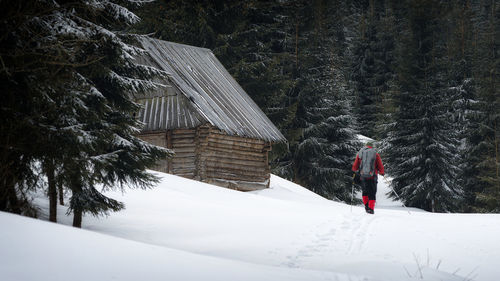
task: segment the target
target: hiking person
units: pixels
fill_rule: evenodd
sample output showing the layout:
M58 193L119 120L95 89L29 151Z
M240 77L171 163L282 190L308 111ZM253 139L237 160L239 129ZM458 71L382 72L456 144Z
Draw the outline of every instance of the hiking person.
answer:
M373 147L373 142L367 142L365 147L364 147L359 151L353 164L352 169L355 173L359 171L359 175L361 180L362 192L362 197L366 212L370 214L374 214L374 209L376 200L377 184L378 178L378 174L384 175L384 168L380 156Z

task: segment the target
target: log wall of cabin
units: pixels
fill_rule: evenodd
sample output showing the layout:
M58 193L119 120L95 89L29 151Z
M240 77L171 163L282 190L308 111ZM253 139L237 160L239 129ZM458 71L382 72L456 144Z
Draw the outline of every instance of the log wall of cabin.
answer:
M177 175L192 179L195 179L197 175L196 163L197 157L197 152L196 129L175 129L167 136L171 138L172 148L176 155L172 159L172 163L171 174Z
M269 183L270 169L268 162L268 153L270 149L270 143L260 140L227 135L216 129L210 129L208 134L201 145L202 153L200 158L202 179L207 182L234 189L241 190L254 190L267 188Z
M139 135L138 137L143 140L152 144L163 147L168 147L167 144L167 136L166 132L158 132L156 133L147 133ZM168 160L161 160L151 169L158 171L168 173Z
M270 168L268 162L268 153L271 147L270 143L261 140L228 135L206 124L195 129L176 129L160 133L141 134L140 138L156 145L172 149L175 153L174 158L167 160L163 160L157 165L156 170L206 182L233 189L246 191L267 188L269 184Z

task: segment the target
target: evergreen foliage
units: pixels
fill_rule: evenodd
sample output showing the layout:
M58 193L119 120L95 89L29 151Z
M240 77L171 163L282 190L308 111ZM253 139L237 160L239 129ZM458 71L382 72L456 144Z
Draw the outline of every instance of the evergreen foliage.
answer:
M142 51L125 42L130 39L109 30L137 22L138 18L127 9L111 1L77 1L69 3L33 0L10 3L2 9L7 19L2 26L1 48L3 67L1 74L2 86L8 102L0 113L10 128L2 128L2 157L11 159L13 165L21 165L18 172L8 167L2 167L2 173L7 175L1 187L2 191L17 189L7 195L7 201L20 196L22 200L27 201L25 190L33 186L27 182L37 173L38 166L47 177L52 201L57 199L53 195L56 184L62 184L71 191L70 209L75 213L74 226L80 226L82 214L87 212L96 215L123 208L122 204L103 195L98 189L98 184L105 188L123 188L126 182L142 187L147 187L156 179L144 170L171 152L146 143L135 137L140 125L133 115L140 107L133 100L133 94L155 87L149 79L155 75L164 75L160 72L133 64L133 54ZM2 210L15 210L16 206L12 203L1 203ZM26 110L16 104L24 103L29 105Z
M30 205L29 192L39 188L47 189L53 210L59 187L72 196L70 207L80 217L85 212L97 215L122 208L122 204L102 195L101 190L132 183L145 188L153 179L143 169L169 153L133 137L140 125L132 116L139 109L132 96L155 86L150 77L164 74L154 69L133 65L132 56L141 49L133 47L133 36L125 34L124 28L165 40L210 48L247 92L286 136L289 144L275 144L270 158L274 172L293 180L326 197L350 202L350 168L358 148L355 131L384 142L381 153L396 190L408 205L435 211L500 212L499 42L500 22L500 5L495 1L383 0L326 1L322 0L224 1L164 0L152 1L58 1L0 1L0 89L3 93L0 129L0 210L36 215ZM40 174L46 178L47 186L38 187ZM128 9L138 13L142 22Z
M478 3L474 3L470 8L473 12L472 18L475 35L473 41L475 52L473 56L472 69L475 81L478 101L475 105L476 113L470 124L472 129L468 141L468 166L476 173L468 186L473 194L471 204L474 211L489 212L500 212L500 95L499 91L500 75L500 5L495 1L486 1Z
M446 56L442 37L440 21L446 10L436 1L430 0L411 3L410 9L407 35L402 44L399 57L398 85L399 93L393 97L398 108L394 115L394 122L389 126L390 131L386 140L384 150L389 173L394 177L393 188L403 198L405 205L417 207L434 212L455 211L462 198L463 190L456 179L461 171L458 165L458 136L449 109L450 94L447 86L446 75Z
M470 211L471 202L475 200L475 190L479 185L476 176L479 172L476 165L474 164L476 156L472 148L476 146L478 139L475 137L480 113L480 102L477 96L477 82L473 74L472 66L474 61L475 48L473 42L474 33L473 16L473 8L465 1L457 3L448 7L450 11L447 16L448 22L445 26L447 37L448 71L447 79L450 86L451 109L453 113L453 118L460 141L459 151L460 153L460 163L461 173L458 178L460 184L464 189L465 200L464 204L460 209Z
M350 164L358 148L354 132L355 122L352 116L343 62L344 43L342 11L348 8L343 1L268 1L199 2L195 5L188 1L160 1L147 5L138 15L153 13L158 15L146 20L136 27L138 31L148 33L153 32L158 38L211 48L228 70L289 140L289 146L275 145L271 157L275 172L297 182L327 197L345 201L350 199ZM206 24L200 29L208 31L198 37L181 35L191 33L190 29L202 22ZM164 32L161 25L168 29L175 26L175 32Z
M395 54L396 20L394 16L393 6L390 1L369 1L368 5L361 4L357 9L359 12L353 16L352 28L354 36L351 45L352 52L349 56L350 68L350 82L356 99L355 112L359 125L359 129L361 134L378 140L381 136L379 125L384 119L384 114L388 105L387 92L389 91L395 75Z
M359 147L355 134L355 120L352 115L349 92L344 74L344 70L342 58L343 40L335 35L340 34L344 24L340 21L341 10L335 9L339 3L334 3L326 1L319 1L312 5L305 5L297 14L301 16L306 16L310 21L299 18L299 22L304 24L298 27L303 29L299 37L300 54L297 66L297 81L295 101L297 105L297 109L294 119L294 130L300 133L296 139L290 139L290 152L280 164L278 171L287 174L297 182L317 193L328 198L347 202L351 201L352 174L348 168ZM314 16L308 17L311 12Z

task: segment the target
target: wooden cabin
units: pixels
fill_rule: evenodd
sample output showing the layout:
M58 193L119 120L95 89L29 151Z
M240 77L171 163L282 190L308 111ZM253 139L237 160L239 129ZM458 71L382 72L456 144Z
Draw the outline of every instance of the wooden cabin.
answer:
M287 140L228 72L209 49L168 42L143 36L140 43L147 52L137 58L138 63L159 68L168 73L168 80L160 82L165 85L159 90L137 98L144 107L137 116L145 125L138 137L153 144L171 149L175 152L175 156L171 159L158 163L157 170L233 189L245 191L262 189L269 187L270 171L268 156L272 142L283 142Z

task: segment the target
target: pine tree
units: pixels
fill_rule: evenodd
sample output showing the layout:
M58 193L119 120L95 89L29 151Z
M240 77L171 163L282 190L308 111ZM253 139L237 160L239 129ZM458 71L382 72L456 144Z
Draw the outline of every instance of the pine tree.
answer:
M394 8L390 1L369 1L369 4L363 3L357 8L359 15L354 17L351 26L354 35L351 44L351 53L349 54L350 70L350 83L356 98L355 110L356 116L360 126L359 130L361 134L376 139L380 138L382 133L379 127L388 109L390 99L387 95L395 76L394 69L395 59L394 55L396 31L396 20L394 14Z
M298 9L297 16L303 30L300 34L297 79L295 90L297 94L295 98L297 108L294 120L295 131L299 133L290 143L290 152L281 162L281 172L314 192L331 199L346 201L351 201L351 180L350 165L358 147L354 128L356 124L353 118L348 98L349 92L343 70L342 59L343 41L338 36L342 31L341 12L335 9L339 5L326 1L316 1L313 6L305 5Z
M443 45L439 19L443 16L445 9L436 1L429 0L410 3L408 29L399 54L398 87L399 92L393 97L398 110L394 115L394 122L389 126L390 132L384 142L384 151L388 172L394 177L393 187L403 200L406 205L416 207L435 212L450 211L457 211L457 204L462 198L462 190L455 179L460 172L457 156L458 138L454 125L451 121L448 86L445 80L446 58Z
M135 137L140 125L133 115L140 107L132 100L135 93L156 87L149 79L155 75L165 75L159 71L148 67L136 65L133 60L134 53L142 51L127 43L128 37L109 30L137 21L137 17L125 8L111 1L102 1L61 3L32 0L19 3L5 10L9 15L2 43L4 67L1 79L5 81L6 92L10 102L8 107L2 108L2 114L13 120L16 127L8 134L31 133L28 137L22 135L13 142L15 146L6 148L2 156L16 153L18 159L14 159L14 164L26 159L25 171L35 175L37 163L41 164L49 179L51 202L55 201L54 182L65 185L71 192L70 208L74 213L74 226L81 226L82 215L87 212L97 215L122 208L122 204L103 195L97 188L100 183L104 189L123 188L127 182L142 187L148 187L156 178L144 170L169 154L167 150L148 144ZM16 182L17 192L23 194L26 179L18 177ZM21 110L14 105L19 101L31 104L29 113ZM7 169L1 172L13 173ZM15 96L22 91L23 96Z
M378 92L378 81L376 81L377 64L380 63L376 58L377 49L377 28L378 22L373 0L368 7L360 7L362 13L358 24L352 54L352 67L350 80L355 90L355 95L357 99L356 106L356 115L360 126L359 130L361 134L370 137L375 137L376 119L378 110L377 107L380 102L381 95Z
M477 104L477 123L473 125L473 133L469 140L469 166L477 174L471 175L473 185L471 187L474 194L472 204L474 211L489 212L500 212L500 96L499 92L500 70L500 56L498 51L500 47L500 5L495 1L485 1L480 3L475 3L471 7L474 11L475 15L473 19L476 36L473 43L476 51L474 58L473 72L477 87L477 94L479 102Z
M477 178L478 169L474 163L477 157L473 151L478 142L477 134L478 116L481 114L478 106L482 103L477 96L477 84L473 76L473 66L475 48L473 44L474 33L473 22L473 9L468 1L457 1L448 3L450 12L447 16L447 24L444 25L443 31L447 35L447 51L448 57L447 74L451 102L450 106L453 113L453 118L460 141L459 151L460 153L460 167L462 171L459 177L460 185L464 187L465 202L460 210L471 211L471 204L475 199L475 193L479 185Z

